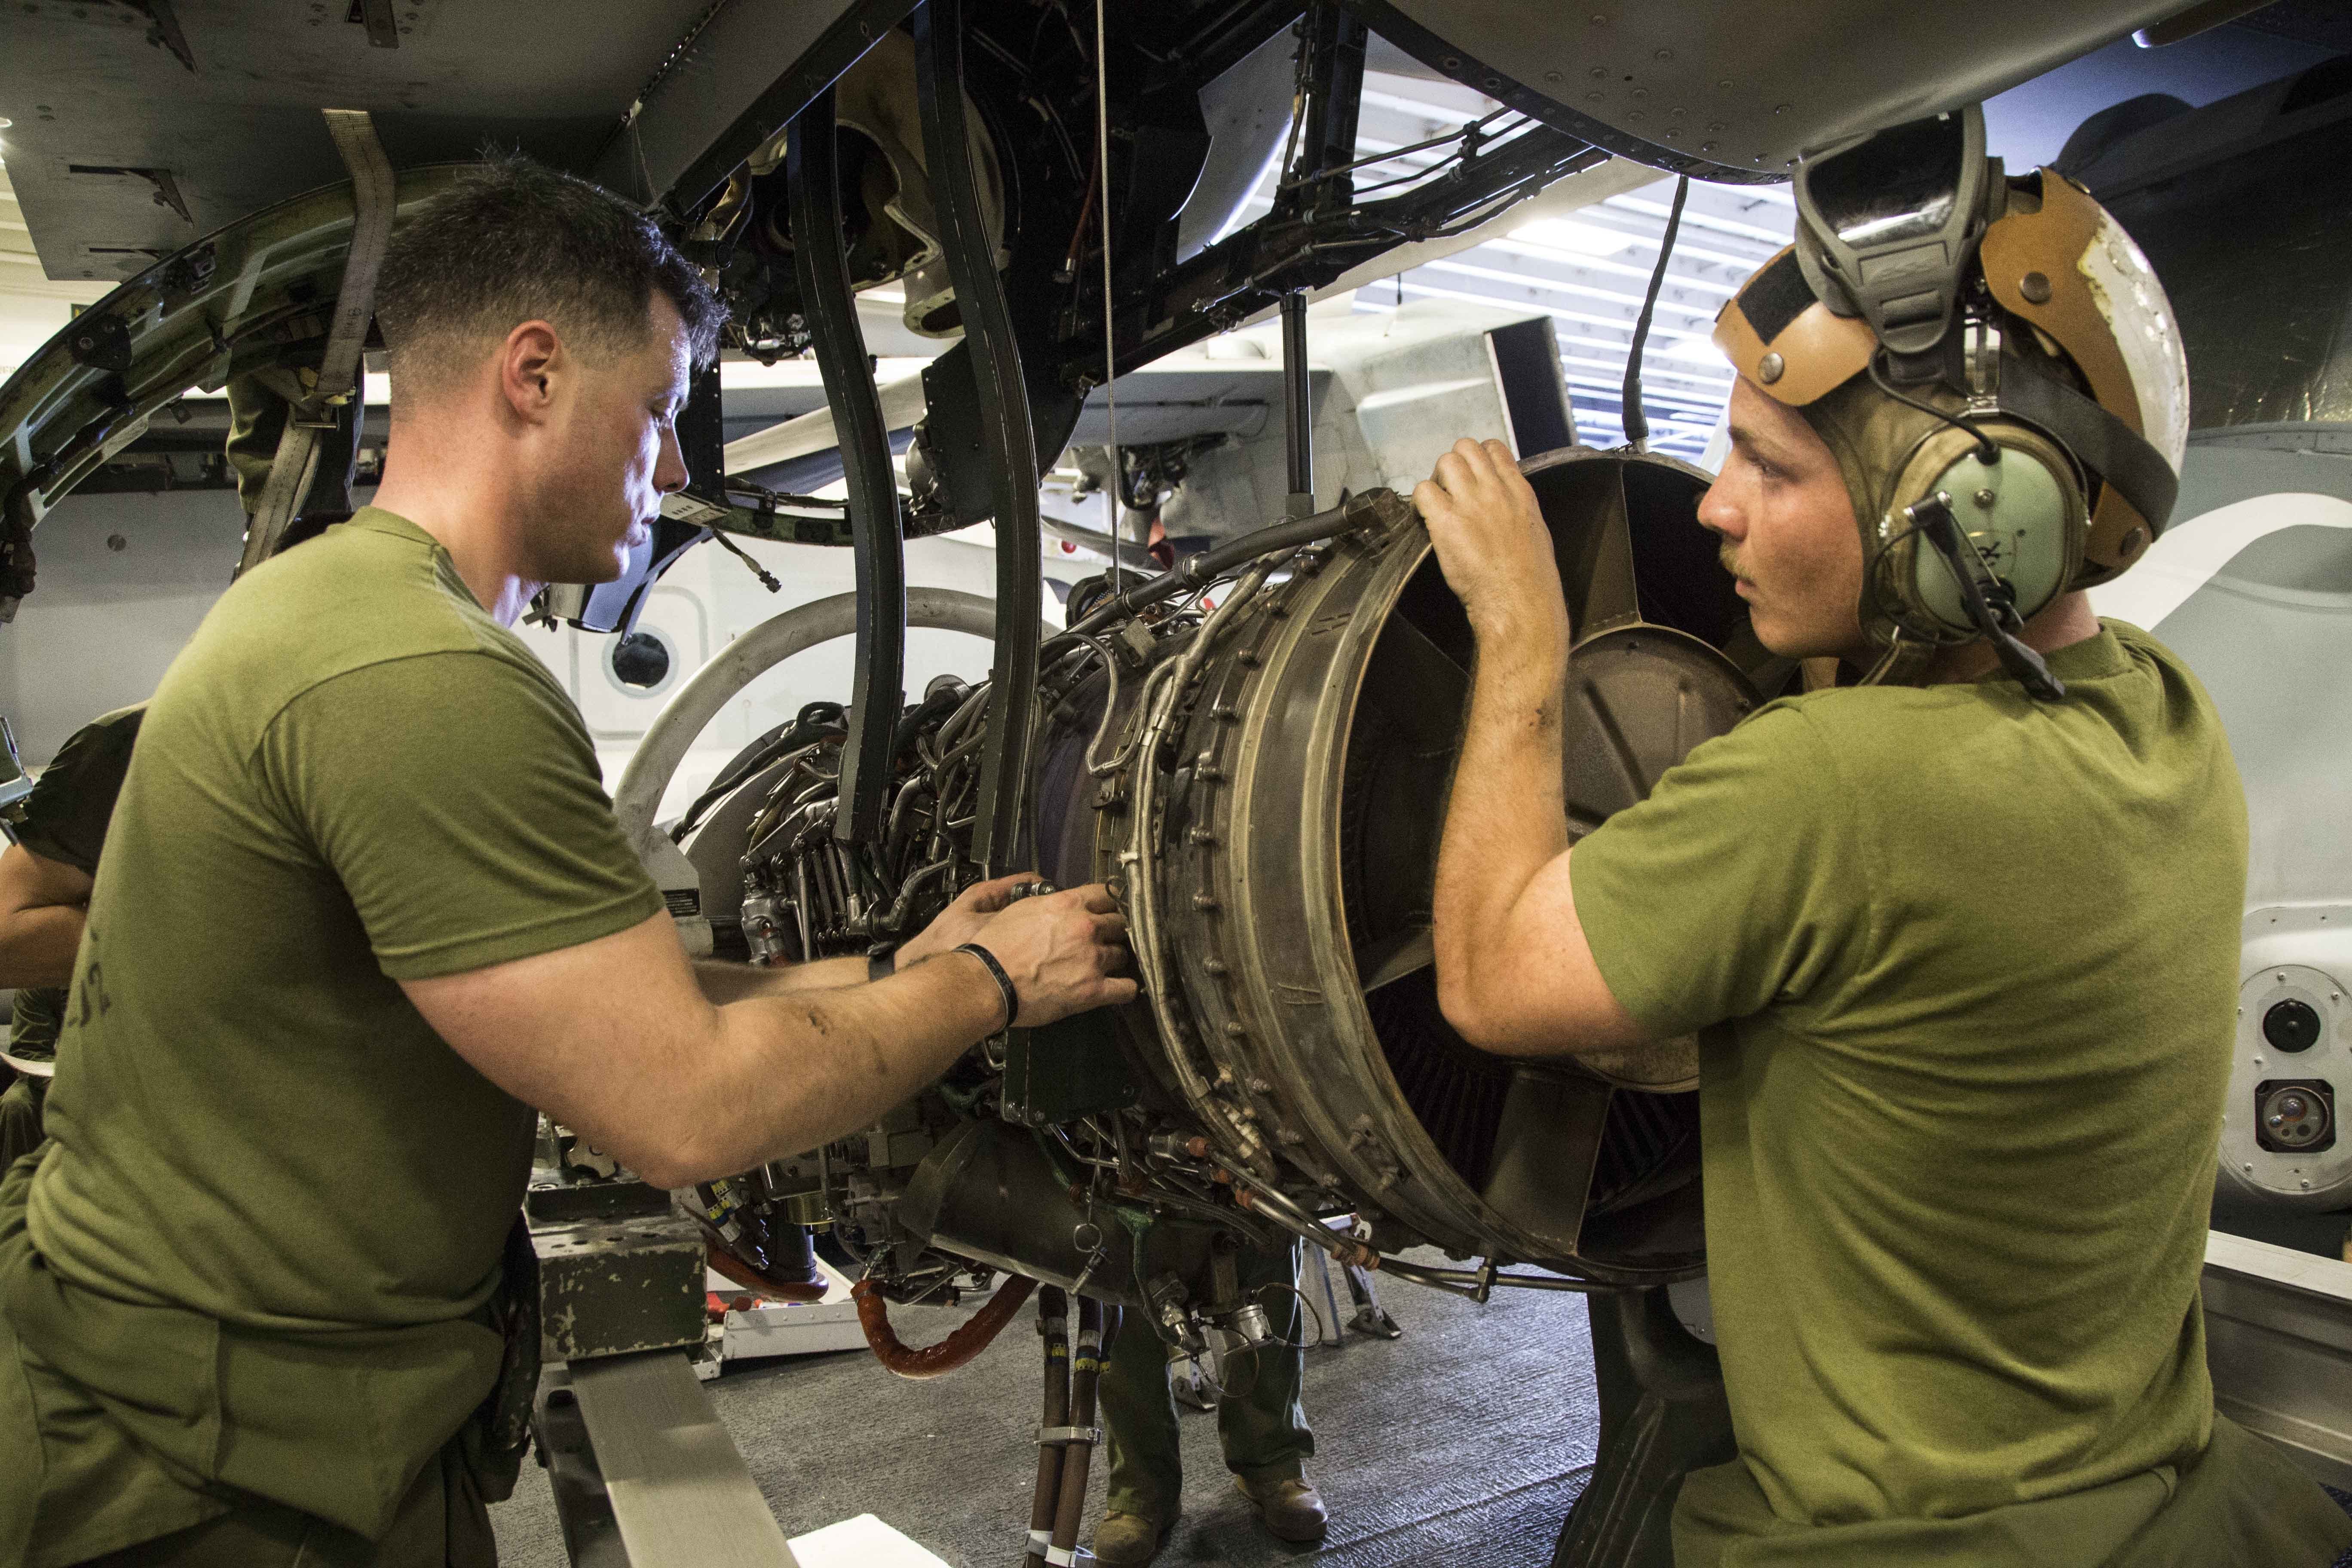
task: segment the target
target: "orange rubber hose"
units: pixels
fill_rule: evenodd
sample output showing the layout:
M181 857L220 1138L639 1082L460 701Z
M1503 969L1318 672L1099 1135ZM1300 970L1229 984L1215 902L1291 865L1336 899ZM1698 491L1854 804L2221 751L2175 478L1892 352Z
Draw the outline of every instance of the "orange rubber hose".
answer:
M919 1349L904 1346L889 1325L887 1300L871 1281L861 1279L852 1289L862 1330L876 1356L888 1371L901 1377L919 1380L939 1376L961 1367L987 1346L1026 1300L1037 1283L1027 1277L1011 1276L992 1299L974 1317L935 1345Z

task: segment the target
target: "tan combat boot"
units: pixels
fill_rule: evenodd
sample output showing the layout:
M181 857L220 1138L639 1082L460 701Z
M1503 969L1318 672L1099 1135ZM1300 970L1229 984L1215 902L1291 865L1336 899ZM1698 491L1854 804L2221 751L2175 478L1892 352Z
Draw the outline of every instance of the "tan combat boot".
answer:
M1322 1500L1313 1485L1302 1478L1282 1479L1254 1484L1239 1476L1234 1479L1238 1489L1256 1507L1266 1528L1280 1540L1301 1544L1321 1542L1328 1527L1328 1515Z
M1096 1561L1111 1568L1139 1568L1156 1559L1175 1520L1162 1521L1147 1516L1118 1511L1106 1512L1097 1526L1092 1548Z

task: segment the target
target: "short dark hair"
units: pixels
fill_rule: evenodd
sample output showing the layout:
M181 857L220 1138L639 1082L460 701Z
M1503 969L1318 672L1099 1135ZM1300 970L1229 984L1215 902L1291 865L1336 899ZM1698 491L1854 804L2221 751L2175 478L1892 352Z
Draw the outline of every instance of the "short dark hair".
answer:
M546 319L579 348L593 353L627 353L643 346L655 289L659 289L677 310L700 364L712 360L725 310L696 268L682 257L646 214L596 185L546 167L515 153L487 157L393 235L379 275L375 309L396 380L434 380L448 366L448 354L468 340L498 340L526 320Z

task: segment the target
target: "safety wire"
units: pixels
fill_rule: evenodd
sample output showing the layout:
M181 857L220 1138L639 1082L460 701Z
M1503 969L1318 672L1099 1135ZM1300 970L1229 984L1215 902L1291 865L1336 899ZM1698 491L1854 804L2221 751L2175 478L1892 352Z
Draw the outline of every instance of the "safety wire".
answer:
M1095 0L1098 188L1097 205L1101 228L1105 372L1109 479L1107 489L1108 529L1111 542L1111 581L1114 595L1124 591L1121 515L1124 486L1123 465L1117 427L1112 237L1109 184L1108 117L1107 80L1108 38L1105 18L1105 0Z

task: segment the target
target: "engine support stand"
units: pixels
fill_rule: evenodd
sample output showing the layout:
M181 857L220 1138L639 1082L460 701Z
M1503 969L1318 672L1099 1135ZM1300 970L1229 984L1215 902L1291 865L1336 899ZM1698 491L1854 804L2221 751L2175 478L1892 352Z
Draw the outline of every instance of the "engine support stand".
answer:
M915 15L918 89L929 171L977 395L981 444L989 472L997 553L996 633L972 855L988 877L1012 870L1019 855L1030 776L1042 582L1042 552L1035 444L1028 391L992 235L985 225L972 154L964 83L962 0L928 0Z
M1296 520L1314 514L1313 416L1306 315L1307 300L1304 290L1285 294L1280 306L1283 353L1282 374L1285 392L1286 448L1288 491L1286 505L1286 519Z
M878 837L891 768L891 744L904 701L904 655L907 624L904 537L887 434L860 327L841 238L844 222L838 178L834 89L828 86L793 121L786 160L790 221L805 317L830 407L834 410L848 487L857 613L856 662L851 708L853 734L843 754L835 837L845 842L872 842Z
M1730 1460L1736 1453L1720 1364L1715 1351L1682 1327L1663 1287L1589 1299L1592 1345L1601 1416L1599 1456L1592 1478L1569 1514L1551 1561L1552 1568L1672 1568L1671 1516L1682 1482L1690 1470Z

